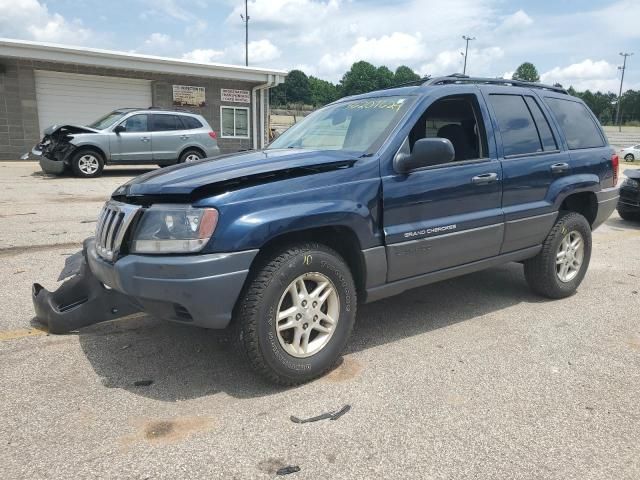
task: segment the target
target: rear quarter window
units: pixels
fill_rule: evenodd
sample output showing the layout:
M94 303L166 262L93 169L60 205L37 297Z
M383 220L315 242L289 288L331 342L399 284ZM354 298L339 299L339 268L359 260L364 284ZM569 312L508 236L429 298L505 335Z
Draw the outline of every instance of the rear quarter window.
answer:
M565 135L569 149L573 150L578 149L603 147L605 143L598 127L588 109L581 103L574 101L561 99L553 97L546 97L545 100L559 124Z

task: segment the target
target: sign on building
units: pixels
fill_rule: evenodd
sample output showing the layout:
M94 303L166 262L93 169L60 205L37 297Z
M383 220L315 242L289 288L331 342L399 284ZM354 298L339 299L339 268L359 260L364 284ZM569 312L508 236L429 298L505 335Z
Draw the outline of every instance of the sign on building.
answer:
M191 106L202 107L206 105L205 87L178 85L173 85L173 106Z
M221 91L221 102L246 103L250 103L250 93L248 90L226 89L222 88Z

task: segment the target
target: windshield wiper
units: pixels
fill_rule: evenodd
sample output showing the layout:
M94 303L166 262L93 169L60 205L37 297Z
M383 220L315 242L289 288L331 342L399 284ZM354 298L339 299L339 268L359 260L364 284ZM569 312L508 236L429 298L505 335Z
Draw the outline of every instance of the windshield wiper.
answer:
M364 158L371 157L375 154L373 153L365 153L361 155L357 158Z

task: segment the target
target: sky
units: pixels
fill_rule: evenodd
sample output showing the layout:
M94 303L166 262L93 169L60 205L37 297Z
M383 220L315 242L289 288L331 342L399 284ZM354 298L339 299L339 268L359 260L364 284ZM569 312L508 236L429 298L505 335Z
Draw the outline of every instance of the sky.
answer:
M336 83L353 62L363 60L394 69L403 64L426 76L462 72L464 42L462 35L476 37L469 45L467 74L480 76L509 76L525 60L537 66L542 81L583 90L619 91L621 52L637 52L629 59L624 88L640 88L640 0L537 0L250 0L249 5L249 61L252 66L302 70L307 73ZM0 37L22 39L189 59L200 62L244 64L244 2L240 0L99 0L72 1L68 0L0 0Z

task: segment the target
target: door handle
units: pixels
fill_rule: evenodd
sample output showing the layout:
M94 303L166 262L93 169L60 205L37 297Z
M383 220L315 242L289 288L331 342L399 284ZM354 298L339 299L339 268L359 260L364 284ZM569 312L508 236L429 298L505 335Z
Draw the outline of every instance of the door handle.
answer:
M562 162L564 163L558 163L551 165L551 169L552 173L563 173L569 170L569 165L570 164Z
M180 138L182 140L187 140L190 138L186 135L181 135Z
M494 182L498 180L498 174L496 173L485 173L487 174L483 174L472 177L471 182L474 184L486 184Z
M143 142L147 142L149 141L149 137L142 137L139 139Z

